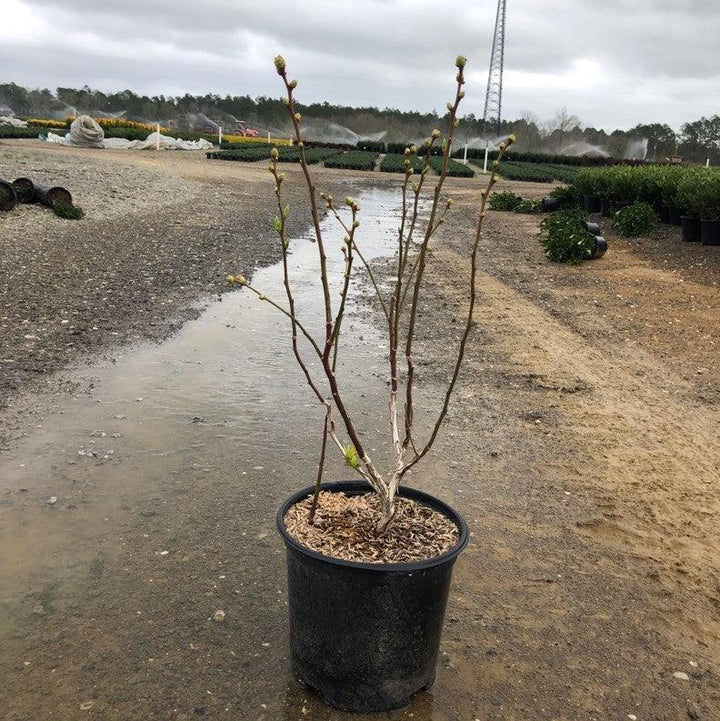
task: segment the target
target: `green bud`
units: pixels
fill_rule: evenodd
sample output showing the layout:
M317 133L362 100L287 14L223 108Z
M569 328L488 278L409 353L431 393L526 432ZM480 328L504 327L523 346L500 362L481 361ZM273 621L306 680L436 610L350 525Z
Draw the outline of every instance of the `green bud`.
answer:
M271 157L273 160L277 160L279 156L279 152L278 152L277 148L273 147L271 150Z
M452 112L454 110L454 106L453 103L449 102L448 102L446 106L448 111Z
M290 207L288 203L283 209L283 217L286 218L288 217L290 211Z
M436 129L434 129L431 134L431 136L433 139L437 139L441 137L441 133L440 130Z
M351 444L347 444L344 448L345 461L347 465L355 469L359 468L359 463L356 448Z
M344 200L345 205L349 206L347 207L351 207L356 203L355 199L351 196L346 196Z
M298 112L297 111L294 115L294 118L296 122L300 122L302 117L300 113Z
M273 219L273 224L274 228L278 233L281 232L282 228L282 221L280 217L276 216Z
M462 56L463 55L458 55L455 62L455 66L458 68L463 68L465 65L467 61L466 57Z
M279 75L283 75L285 73L286 65L285 59L281 55L277 55L274 59L274 63L277 71Z
M292 79L288 84L291 89L295 89L296 88L298 83L296 79Z
M508 136L507 141L508 145L509 145L516 142L517 140L516 135L514 134L510 134L512 135Z

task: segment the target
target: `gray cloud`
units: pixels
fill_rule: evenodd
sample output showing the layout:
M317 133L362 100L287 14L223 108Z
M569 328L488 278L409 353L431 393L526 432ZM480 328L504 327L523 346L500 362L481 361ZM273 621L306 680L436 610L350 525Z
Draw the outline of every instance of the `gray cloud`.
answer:
M281 51L300 81L300 100L421 110L442 109L452 93L454 56L460 51L469 57L466 112L482 113L496 3L461 2L453 6L427 0L298 0L294 3L229 0L182 2L175 0L130 0L111 5L91 0L3 0L18 21L0 29L0 81L40 87L89 85L104 90L130 89L151 94L199 93L280 95L280 87L272 66L272 56ZM720 111L720 6L712 0L656 0L620 1L514 0L508 4L504 115L512 119L528 109L541 118L552 116L561 105L595 127L629 127L639 122L667 122L674 126Z

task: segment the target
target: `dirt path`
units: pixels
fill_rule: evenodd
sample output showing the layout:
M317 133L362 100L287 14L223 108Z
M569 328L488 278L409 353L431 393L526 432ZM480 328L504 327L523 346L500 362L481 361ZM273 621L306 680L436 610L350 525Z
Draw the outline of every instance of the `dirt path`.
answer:
M450 502L467 516L473 538L456 566L436 686L408 708L382 717L421 721L637 719L641 721L717 720L720 707L720 446L719 427L720 253L681 242L675 229L632 242L611 237L606 257L572 269L548 264L541 254L535 217L491 213L481 250L481 299L468 365L435 456L411 481ZM62 373L72 393L38 393L39 384L26 383L8 399L25 436L11 442L0 457L0 633L2 637L0 715L8 720L97 718L148 719L230 718L257 721L335 721L351 717L328 710L293 681L287 669L283 551L273 529L275 507L314 469L317 435L311 401L297 395L286 350L252 342L251 333L222 320L222 330L238 334L233 359L206 355L217 339L194 340L186 331L159 346L124 347L110 332L72 357L91 364ZM94 154L76 162L92 163L93 172L136 171L149 182L166 176L190 197L204 199L207 213L198 220L188 208L185 223L215 217L204 241L214 250L222 232L242 225L230 203L212 212L212 200L242 181L248 221L262 240L264 203L251 200L266 185L260 168L175 155L101 158ZM468 240L469 192L477 181L452 182L457 204L438 244L429 330L423 340L431 364L419 364L420 416L432 409L443 362L459 333L463 272L458 255ZM345 368L367 388L356 401L368 435L376 424L376 345L365 309L352 316L353 353ZM153 238L147 222L163 199L133 211L133 196L113 227L125 237ZM166 328L139 321L137 336L163 338ZM541 198L547 187L513 184L519 193ZM203 384L210 378L225 384L204 399ZM91 362L96 351L111 352L116 362ZM335 184L347 176L326 171L321 180ZM228 613L223 624L210 619L219 607ZM182 297L186 307L201 289L197 286ZM328 471L340 478L346 471L337 463ZM288 374L284 384L268 382L279 373ZM181 239L197 250L192 232Z

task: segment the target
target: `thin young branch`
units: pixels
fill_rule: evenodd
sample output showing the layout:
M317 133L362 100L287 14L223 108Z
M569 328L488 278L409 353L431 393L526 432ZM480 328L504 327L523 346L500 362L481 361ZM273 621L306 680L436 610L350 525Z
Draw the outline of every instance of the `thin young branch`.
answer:
M288 81L285 60L278 55L275 59L275 67L282 79L286 89L286 103L294 129L300 157L300 163L308 190L312 217L319 254L320 264L320 272L325 308L326 329L325 342L321 355L322 366L329 384L333 402L343 420L347 432L356 454L365 468L353 467L367 480L383 501L384 506L388 506L388 487L375 467L370 457L365 450L340 393L334 368L330 356L333 344L334 332L334 325L327 267L327 262L315 194L315 188L306 158L300 130L301 115L296 110L292 92L298 83L294 80ZM334 437L337 446L345 452L343 446Z
M333 317L327 268L327 259L325 251L318 210L314 183L306 160L304 144L300 129L301 114L296 111L293 91L298 82L294 80L287 80L285 60L278 55L275 59L275 68L282 79L286 89L285 103L294 129L296 142L299 151L300 163L308 189L311 214L319 256L325 313L326 334L326 349L329 353L329 345L333 328Z
M473 325L473 316L476 297L477 256L485 213L485 209L490 192L497 180L497 169L508 146L516 139L511 135L506 141L500 144L500 150L497 160L493 162L493 169L487 187L481 192L481 201L480 212L470 260L470 296L468 312L463 335L461 339L452 377L444 396L443 403L440 413L434 425L429 439L420 452L415 454L412 460L403 467L398 476L393 482L397 484L408 471L427 454L435 441L441 425L448 411L450 399L459 376L467 342ZM393 488L391 482L391 493Z
M419 305L420 293L424 272L428 245L434 231L435 219L443 186L446 178L453 137L457 122L457 111L464 94L462 87L464 83L464 59L458 58L458 68L456 93L454 103L448 104L449 116L449 128L445 143L440 177L434 189L434 197L425 235L423 239L417 260L413 268L415 278L408 325L405 352L407 371L405 409L405 437L402 445L406 448L412 443L414 366L412 356L412 350L415 333L415 326ZM428 148L428 159L431 149L431 142L425 141ZM435 138L440 137L440 132L436 130L432 132Z

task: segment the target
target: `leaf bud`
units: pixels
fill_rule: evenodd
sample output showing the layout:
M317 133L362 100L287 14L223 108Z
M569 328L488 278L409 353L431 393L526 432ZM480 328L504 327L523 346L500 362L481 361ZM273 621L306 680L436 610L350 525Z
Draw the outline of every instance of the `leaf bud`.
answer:
M458 55L455 62L455 66L458 68L463 68L465 65L467 61L466 57L462 56L463 55Z
M499 149L500 151L504 151L506 149L507 145L505 142L501 142L499 145Z
M514 134L512 134L508 136L507 140L507 144L509 145L516 142L517 140L516 135Z
M440 130L436 129L434 129L431 134L432 139L436 139L440 138L441 134Z
M262 293L258 295L258 299L262 301L267 300L267 297L265 296L266 295Z
M300 113L298 112L297 111L294 115L294 120L298 122L300 122L302 117Z
M277 160L279 156L279 153L276 147L271 148L271 157L273 160Z
M346 206L352 207L356 203L355 199L351 196L346 196L344 200Z
M277 71L279 75L283 75L285 73L286 65L285 59L281 55L277 55L274 59L274 63Z
M453 103L449 102L446 105L448 111L453 112L454 108L454 107Z
M297 86L298 82L296 79L292 79L288 84L291 89L295 89Z
M465 97L465 91L463 91L461 90L458 95L459 98L462 99Z

